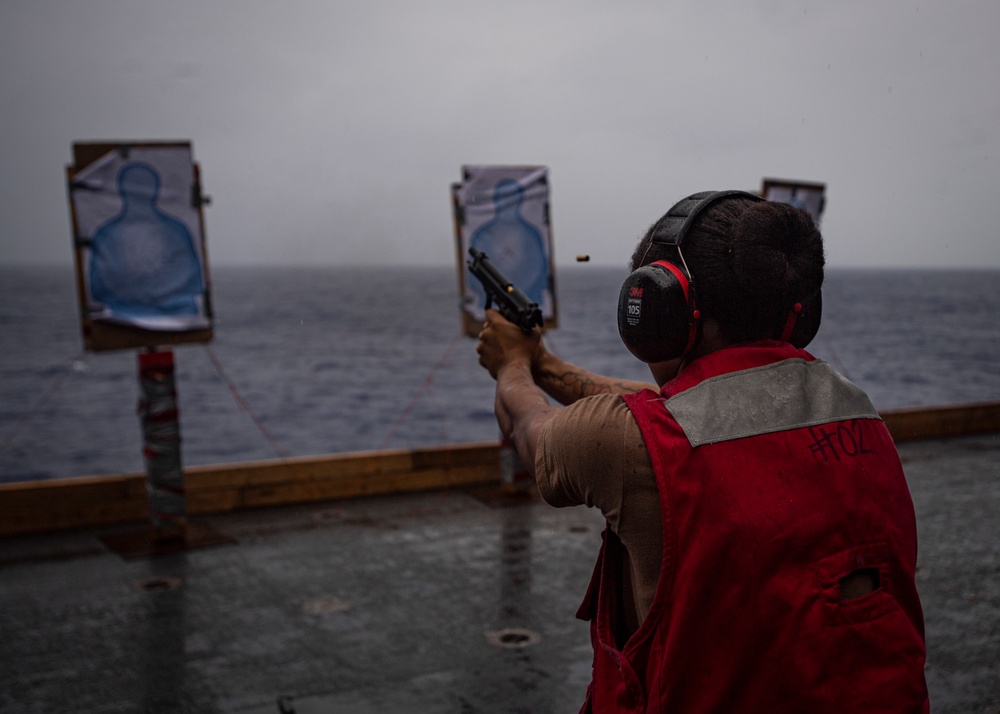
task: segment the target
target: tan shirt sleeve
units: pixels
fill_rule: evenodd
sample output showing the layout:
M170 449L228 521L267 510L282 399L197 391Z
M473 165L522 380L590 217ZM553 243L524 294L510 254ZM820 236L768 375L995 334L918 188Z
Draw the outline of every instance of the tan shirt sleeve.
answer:
M599 508L614 528L620 514L623 482L623 464L627 450L624 442L629 431L627 422L635 420L619 395L598 395L580 400L561 410L542 429L536 451L536 480L542 497L552 506L561 507L583 505ZM640 436L639 447L643 448Z
M662 525L656 481L640 430L631 412L619 395L597 395L580 400L561 410L543 427L536 449L536 480L540 493L546 502L555 507L582 505L598 508L622 542L629 554L632 596L638 623L644 619L652 600L659 577L662 558Z

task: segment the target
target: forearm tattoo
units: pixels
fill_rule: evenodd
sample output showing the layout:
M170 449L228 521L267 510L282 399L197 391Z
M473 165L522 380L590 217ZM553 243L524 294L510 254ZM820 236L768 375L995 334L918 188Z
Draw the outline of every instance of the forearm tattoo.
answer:
M544 381L549 383L540 385L555 396L561 394L577 399L598 394L615 394L638 392L641 386L625 380L616 380L604 377L598 377L586 371L567 370L561 373L549 375Z

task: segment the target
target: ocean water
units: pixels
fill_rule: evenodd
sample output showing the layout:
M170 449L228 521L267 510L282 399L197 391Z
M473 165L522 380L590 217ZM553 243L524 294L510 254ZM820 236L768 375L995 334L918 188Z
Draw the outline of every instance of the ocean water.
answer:
M493 382L476 361L474 339L461 337L455 268L217 268L212 272L216 339L210 344L175 347L184 464L201 465L339 452L491 441L499 437L493 414ZM136 351L90 354L82 352L73 275L70 268L0 269L0 482L142 471ZM867 391L878 408L1000 400L1000 271L833 270L827 272L823 326L809 349ZM557 287L560 327L546 336L551 350L588 369L627 378L648 379L648 371L621 346L615 323L617 296L624 270L576 264L559 269Z

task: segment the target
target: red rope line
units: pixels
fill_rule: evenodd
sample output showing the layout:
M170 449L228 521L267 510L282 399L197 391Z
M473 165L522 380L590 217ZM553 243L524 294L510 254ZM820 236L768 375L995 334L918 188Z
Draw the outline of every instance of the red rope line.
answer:
M255 413L241 395L235 384L226 373L220 361L209 345L205 345L204 348L217 372L229 389L240 410L247 414L278 456L286 459L290 454L280 445L264 423Z
M410 414L423 393L427 391L433 383L435 372L447 363L451 354L461 338L462 334L458 334L448 346L442 356L432 368L422 384L416 391L408 404L397 419L380 445L378 449L384 449L389 444L396 434L399 428Z

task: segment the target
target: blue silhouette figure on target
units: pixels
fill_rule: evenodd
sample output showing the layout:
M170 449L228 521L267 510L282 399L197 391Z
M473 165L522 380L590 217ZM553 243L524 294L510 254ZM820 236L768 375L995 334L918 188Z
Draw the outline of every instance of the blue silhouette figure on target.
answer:
M523 198L523 187L515 179L504 179L495 184L493 196L496 212L492 219L478 228L470 239L470 246L483 251L504 275L533 301L542 306L543 291L548 287L548 263L541 235L537 228L521 216L520 209ZM470 281L471 286L482 299L480 304L485 304L485 291L477 281Z
M123 203L119 214L102 225L94 232L90 267L90 290L93 298L107 307L115 317L142 318L198 315L199 309L198 299L204 292L204 283L202 269L192 236L185 224L157 208L161 179L155 168L143 162L130 162L118 174L118 192Z

